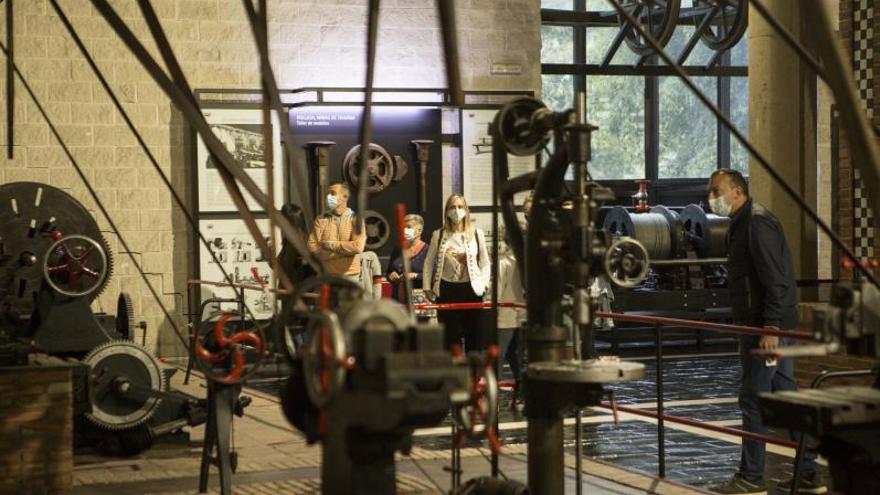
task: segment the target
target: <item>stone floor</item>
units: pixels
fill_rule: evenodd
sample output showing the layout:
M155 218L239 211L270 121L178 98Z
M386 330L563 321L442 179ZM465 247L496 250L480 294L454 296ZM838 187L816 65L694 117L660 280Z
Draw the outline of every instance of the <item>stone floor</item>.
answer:
M729 478L740 459L738 438L666 423L666 481L657 481L657 425L649 419L621 413L618 425L607 410L590 408L583 411L584 494L705 493L702 489ZM320 493L320 447L309 446L283 417L271 383L244 392L255 399L235 425L234 442L239 455L239 467L233 478L234 493ZM111 494L124 493L163 494L196 492L203 427L191 429L189 441L161 443L142 455L132 459L109 459L83 453L76 455L74 494ZM709 357L669 359L664 363L665 405L668 413L733 427L739 426L739 413L734 395L738 373L737 357L723 355ZM449 488L449 425L416 431L412 456L398 456L397 468L399 493L443 493ZM525 418L509 408L510 393L502 393L501 435L503 446L499 464L502 474L514 479L526 480ZM646 379L614 387L616 402L651 409L656 406L654 361L644 361L648 369ZM489 450L471 446L462 450L463 480L490 473ZM767 477L772 482L787 478L794 453L791 449L769 446ZM566 419L567 493L575 492L574 418ZM196 394L204 394L204 383L196 377L187 388ZM216 469L212 473L212 493L216 492Z

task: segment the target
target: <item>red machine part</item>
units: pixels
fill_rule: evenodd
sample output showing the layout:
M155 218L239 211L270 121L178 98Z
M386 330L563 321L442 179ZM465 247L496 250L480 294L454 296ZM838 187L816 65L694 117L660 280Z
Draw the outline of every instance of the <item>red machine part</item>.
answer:
M461 414L468 414L468 419L462 427L456 440L459 444L463 443L465 435L475 438L485 435L489 442L492 450L495 454L500 453L501 445L495 429L495 415L494 411L497 405L497 389L493 391L490 387L497 387L494 377L494 365L500 353L498 346L492 345L487 350L485 360L471 359L472 394L468 410ZM460 358L463 353L460 346L455 345L452 350L453 356ZM482 430L477 427L481 424L485 426ZM493 379L485 379L490 373Z
M227 384L237 383L244 378L245 356L240 347L246 343L256 348L261 359L263 355L263 341L256 333L249 331L236 332L228 338L225 333L226 324L229 320L240 315L236 312L224 312L214 325L213 332L216 347L216 351L210 351L203 346L202 341L197 335L195 341L195 350L197 358L210 365L215 365L227 362L231 356L232 362L231 369L225 374L217 375L206 372L206 377L217 382Z
M651 181L643 179L635 181L639 188L637 193L632 196L635 210L638 213L645 213L650 210L650 206L648 202L648 197L647 186Z

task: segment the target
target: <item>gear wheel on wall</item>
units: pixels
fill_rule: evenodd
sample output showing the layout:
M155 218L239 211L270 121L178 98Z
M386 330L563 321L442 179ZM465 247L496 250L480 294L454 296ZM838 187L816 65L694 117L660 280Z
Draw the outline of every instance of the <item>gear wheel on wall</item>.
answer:
M92 405L92 412L84 414L95 425L114 430L129 429L150 419L158 407L161 399L157 397L145 397L144 393L151 391L163 392L167 386L160 364L154 356L141 345L128 341L111 341L94 348L82 361L91 367Z
M371 210L367 210L364 215L366 238L365 246L367 250L377 250L384 246L387 242L391 233L391 228L386 218L378 212Z
M31 314L34 294L39 291L44 281L43 264L50 247L57 240L65 236L80 235L96 240L106 254L107 274L95 290L85 296L90 303L99 295L110 279L113 263L110 249L93 216L82 204L62 190L45 184L30 182L16 182L0 185L0 242L3 254L10 256L15 268L6 302L19 314Z

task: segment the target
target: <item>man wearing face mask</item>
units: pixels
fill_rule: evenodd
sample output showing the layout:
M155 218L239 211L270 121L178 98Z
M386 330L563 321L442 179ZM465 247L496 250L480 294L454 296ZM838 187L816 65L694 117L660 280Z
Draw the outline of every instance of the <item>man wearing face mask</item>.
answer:
M340 181L331 185L326 200L326 209L324 213L316 218L308 242L309 250L321 260L327 273L343 276L353 281L360 283L360 275L361 269L360 254L364 250L366 238L365 230L362 225L359 235L354 232L355 213L347 205L350 193L349 188Z
M749 197L748 186L742 174L735 170L719 169L712 174L709 185L709 204L713 213L731 218L728 236L728 275L731 304L737 323L777 330L794 330L798 325L796 285L792 261L781 223L772 213ZM797 390L791 359L769 359L751 354L754 349L773 350L784 344L778 337L743 335L740 344L742 375L739 396L743 430L756 433L766 434L759 407L759 393L774 391ZM743 438L739 470L730 481L714 488L714 492L726 494L758 494L767 492L764 476L766 443ZM818 481L814 453L805 452L799 493L825 493L828 489ZM780 484L778 488L790 490L790 482Z
M428 250L427 244L421 240L421 236L424 226L424 219L418 214L409 214L404 217L405 228L404 233L408 243L408 248L402 253L399 247L395 245L390 255L386 277L394 286L393 295L394 299L402 302L406 302L404 277L408 277L413 281L413 288L421 288L424 264ZM405 273L403 255L410 260L410 271Z

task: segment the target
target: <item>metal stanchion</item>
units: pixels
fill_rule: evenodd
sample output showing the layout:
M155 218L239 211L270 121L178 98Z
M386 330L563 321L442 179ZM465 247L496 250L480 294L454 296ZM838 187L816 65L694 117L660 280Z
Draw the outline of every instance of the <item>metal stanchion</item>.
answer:
M663 415L664 415L664 398L663 375L663 351L662 326L659 324L655 324L656 366L656 394L658 418L657 425L658 455L658 473L659 477L664 478L666 473L665 452L665 431Z

